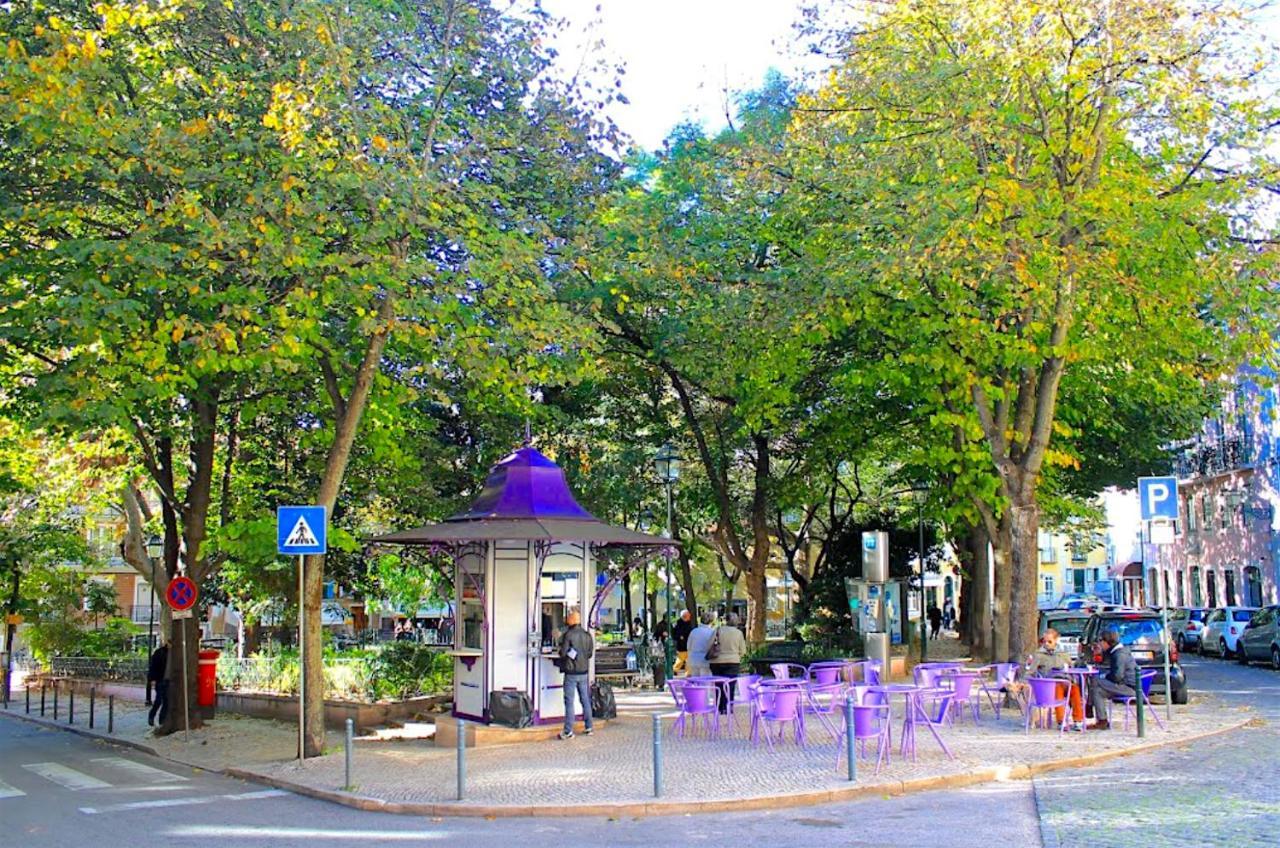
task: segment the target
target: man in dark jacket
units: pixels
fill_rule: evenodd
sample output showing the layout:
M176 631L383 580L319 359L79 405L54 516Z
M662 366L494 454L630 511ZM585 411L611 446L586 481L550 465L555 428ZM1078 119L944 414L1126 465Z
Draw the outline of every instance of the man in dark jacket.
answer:
M694 628L691 612L687 609L682 612L680 617L675 624L672 631L676 656L676 660L673 667L673 673L677 673L687 668L688 654L688 638Z
M158 714L159 723L163 725L167 717L169 702L167 672L168 648L167 644L162 642L151 655L148 666L148 682L152 684L155 692L151 709L148 714L148 725L154 726Z
M593 637L581 626L580 612L572 609L565 617L566 631L560 638L559 654L564 675L563 695L564 713L564 724L559 739L569 739L575 736L573 728L575 714L574 703L575 693L581 702L584 719L584 734L591 735L593 731L592 710L589 678L590 662L594 649Z
M1095 729L1109 729L1109 705L1113 696L1135 697L1137 682L1137 667L1129 648L1121 643L1118 631L1110 630L1103 634L1104 645L1107 649L1107 670L1103 673L1090 678L1090 693L1089 700L1093 707L1094 714L1098 720L1094 726Z

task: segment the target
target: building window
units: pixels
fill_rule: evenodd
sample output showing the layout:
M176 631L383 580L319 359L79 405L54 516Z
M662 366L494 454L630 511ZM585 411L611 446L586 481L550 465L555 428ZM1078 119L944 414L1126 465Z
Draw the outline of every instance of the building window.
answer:
M1236 599L1235 574L1234 569L1228 569L1224 571L1224 595L1227 606L1236 606Z
M1192 606L1199 607L1203 605L1201 584L1200 577L1200 568L1194 566L1190 572L1190 578L1192 602Z
M1189 533L1197 533L1196 496L1190 495L1187 499L1187 529Z
M1177 599L1177 606L1186 606L1184 586L1184 576L1182 570L1175 573L1175 579Z
M1213 504L1213 498L1208 491L1202 496L1202 512L1203 526L1209 531L1212 520Z
M1049 598L1054 597L1055 589L1055 581L1053 575L1046 575L1042 577L1042 590L1044 595Z
M1211 570L1206 573L1207 598L1208 606L1217 608L1218 604L1218 600L1216 580L1216 573Z

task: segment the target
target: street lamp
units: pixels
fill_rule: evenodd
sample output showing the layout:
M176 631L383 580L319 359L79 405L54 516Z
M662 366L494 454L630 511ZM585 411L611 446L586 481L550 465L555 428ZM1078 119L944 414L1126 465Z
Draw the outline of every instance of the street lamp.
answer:
M146 550L151 566L151 575L150 582L151 600L149 608L149 620L148 639L149 655L154 652L155 646L156 563L162 557L164 552L163 541L160 537L152 535L147 541ZM151 691L150 674L148 680L146 688L146 703L151 704Z
M679 476L682 458L668 441L661 446L653 460L655 471L666 488L667 514L666 536L674 541L673 528L673 488ZM671 679L673 672L673 647L671 639L672 623L672 590L671 565L669 557L666 564L666 635L664 639L665 667L666 678Z

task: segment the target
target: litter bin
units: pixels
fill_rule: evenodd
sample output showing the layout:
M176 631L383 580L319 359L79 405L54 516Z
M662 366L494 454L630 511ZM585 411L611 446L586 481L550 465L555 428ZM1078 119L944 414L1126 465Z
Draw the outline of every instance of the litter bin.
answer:
M213 711L216 704L216 687L217 665L221 652L217 650L201 650L198 655L197 702L205 717L212 718Z

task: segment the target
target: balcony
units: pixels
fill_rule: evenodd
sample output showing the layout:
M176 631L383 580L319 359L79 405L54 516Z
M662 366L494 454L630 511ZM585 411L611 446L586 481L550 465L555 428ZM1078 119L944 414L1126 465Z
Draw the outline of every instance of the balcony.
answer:
M1252 447L1249 441L1241 435L1208 443L1195 443L1174 459L1174 473L1181 479L1212 476L1250 467L1252 463Z

